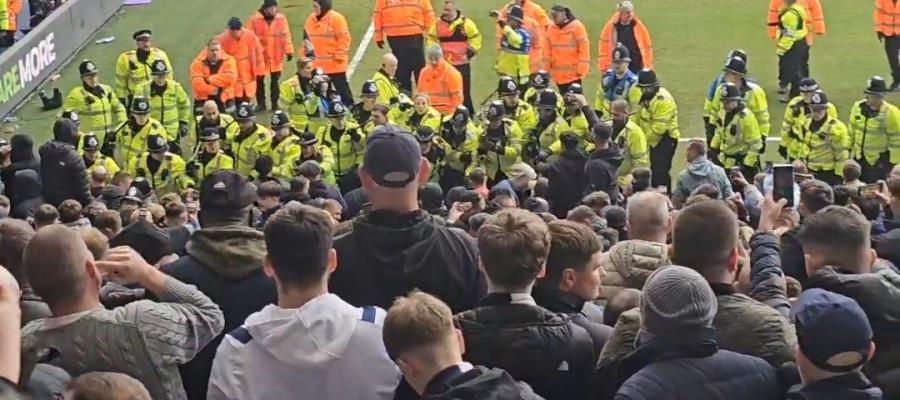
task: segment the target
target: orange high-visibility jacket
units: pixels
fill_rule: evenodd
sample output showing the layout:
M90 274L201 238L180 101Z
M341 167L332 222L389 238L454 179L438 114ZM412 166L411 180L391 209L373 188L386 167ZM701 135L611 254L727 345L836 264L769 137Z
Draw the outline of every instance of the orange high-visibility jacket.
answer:
M351 37L345 17L334 10L330 10L319 19L313 12L307 19L304 26L305 37L312 42L315 54L313 68L320 68L327 74L342 73L347 71L351 41Z
M619 41L616 34L615 26L618 22L620 17L619 12L615 12L610 18L604 26L601 32L598 45L598 68L601 73L611 67L613 50ZM653 61L654 57L651 38L648 29L636 15L633 15L634 35L642 58L643 68L653 68Z
M543 7L535 2L530 0L524 0L522 5L523 13L526 18L531 18L537 22L542 29L546 29L551 23L551 21ZM515 0L505 5L501 13L501 19L506 20L507 14L510 7L515 4Z
M590 72L590 44L586 29L580 20L573 19L562 27L552 23L547 30L545 37L545 62L552 79L558 84L567 84L583 78Z
M278 12L270 23L259 11L250 17L246 24L257 36L263 48L264 73L269 74L283 71L283 63L286 56L294 54L293 45L289 24L285 15Z
M900 35L900 5L892 0L876 0L874 16L875 31L883 33L886 36Z
M375 41L383 41L387 37L421 35L425 34L435 24L435 17L430 0L376 0L372 20L375 31Z
M193 61L190 68L190 76L195 100L209 100L218 93L220 98L223 103L234 98L235 94L234 87L238 77L238 73L235 59L231 56L227 54L222 54L221 61L214 66L210 64L207 58L207 50L205 47Z
M217 37L225 53L234 57L238 73L238 79L234 86L235 90L235 97L254 97L256 93L256 77L265 74L265 65L263 59L263 48L254 32L247 28L242 28L239 38L235 38L228 29Z
M462 76L458 70L445 60L441 59L437 66L426 65L421 71L417 85L417 94L424 94L428 96L433 107L444 115L452 115L456 108L463 103L463 83Z
M797 3L805 8L807 12L807 19L806 24L809 31L817 35L825 35L826 29L824 15L820 0L798 0ZM767 24L768 24L768 34L770 38L776 38L777 28L779 21L779 13L784 5L784 0L770 0ZM806 40L808 44L812 45L814 40L812 35L807 35Z
M9 31L15 32L17 29L17 19L18 15L21 11L22 7L22 0L8 0L7 5L7 10L9 21Z

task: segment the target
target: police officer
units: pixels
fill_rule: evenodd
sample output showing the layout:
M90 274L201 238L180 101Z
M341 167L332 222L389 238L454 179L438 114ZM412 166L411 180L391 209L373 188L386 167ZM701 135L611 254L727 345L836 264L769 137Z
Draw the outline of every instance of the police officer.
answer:
M785 104L791 98L800 95L799 85L800 79L805 76L804 69L808 63L809 53L809 46L806 40L808 32L808 18L806 8L796 2L798 0L784 0L784 4L778 13L776 54L779 58L779 85L780 101ZM785 89L790 86L789 94Z
M620 186L624 186L628 180L628 175L631 175L634 169L651 167L646 135L639 125L630 119L630 107L628 103L625 99L615 99L610 105L609 111L612 122L612 139L623 151L623 161L618 170L619 174L619 182ZM664 173L668 174L668 170Z
M741 96L743 107L751 112L756 120L762 140L762 147L760 153L764 152L766 144L765 139L769 136L770 128L770 119L766 94L762 87L751 81L746 76L748 71L746 61L737 57L729 59L724 67L724 82L734 84ZM712 100L705 105L709 106L706 111L709 115L715 118L724 104L721 97L725 92L720 85ZM706 132L709 138L713 132Z
M309 121L308 106L312 91L312 81L313 73L312 62L308 59L301 57L297 62L297 74L281 83L279 89L280 94L279 96L277 109L283 110L289 115L295 129L301 132L307 130L307 126Z
M714 132L714 128L710 121L714 118L711 113L714 108L712 103L714 99L720 91L720 87L725 81L725 70L723 69L711 82L708 88L706 97L704 101L704 107L703 120L708 143L712 138ZM748 55L743 49L732 49L727 53L724 64L728 64L732 58L740 58L744 63L745 70L749 62ZM710 152L710 159L714 160L717 158ZM748 80L753 81L748 77L744 77Z
M132 161L146 151L149 136L154 135L167 136L161 124L149 116L150 110L149 100L143 96L136 96L131 103L130 116L129 121L121 125L119 129L115 134L108 136L111 141L111 146L115 148L115 160L120 165L129 165ZM166 151L168 151L169 147L167 142Z
M445 118L440 127L439 134L434 140L435 152L442 154L440 165L433 163L433 169L438 169L440 187L448 189L466 184L465 178L467 170L475 157L478 145L478 139L482 134L482 128L475 124L468 109L461 105L456 108L453 114ZM434 132L428 127L420 127L419 132L425 128L429 131Z
M504 76L499 79L498 86L498 93L500 98L503 102L509 116L517 122L523 131L527 131L534 128L537 123L537 118L534 112L532 105L519 99L520 92L517 84L513 78Z
M329 123L316 134L323 145L329 148L335 157L335 165L334 170L338 186L343 194L362 186L357 173L357 169L362 160L366 142L366 137L359 125L347 118L348 114L347 108L341 102L333 102L328 111Z
M801 79L799 86L800 95L793 98L788 102L783 120L781 134L781 142L778 149L780 155L784 158L790 160L801 159L803 147L802 134L802 127L805 123L810 113L809 105L811 101L811 97L814 92L819 90L819 86L814 79L808 77ZM831 102L827 102L827 111L829 116L837 118L837 109Z
M709 146L718 150L718 163L725 168L740 167L743 176L754 177L758 170L759 155L763 147L763 139L755 115L744 105L744 97L735 83L726 82L717 96L722 102L713 121L715 133Z
M900 162L900 110L895 106L885 101L884 96L890 91L883 78L876 76L869 79L865 94L865 99L857 102L851 107L850 116L851 157L859 163L862 168L861 180L868 183L873 183L881 179L885 179L894 165Z
M151 185L156 195L160 197L168 193L178 193L182 190L195 186L195 182L186 174L186 163L179 155L169 152L167 140L164 135L153 134L146 137L146 151L140 155L131 159L127 169L130 174L136 178L141 177L147 180Z
M151 42L152 31L148 29L142 29L135 32L132 36L136 43L136 49L126 51L118 57L116 64L115 94L123 105L128 106L134 96L142 93L136 89L142 84L150 82L152 73L156 70L152 65L157 61L162 61L166 66L166 71L171 71L172 67L166 52L153 46Z
M293 162L301 155L301 147L299 144L299 137L295 135L288 115L284 111L280 110L273 113L271 120L271 127L274 132L274 136L270 143L269 157L272 165L271 172L273 177L286 181L290 180L293 176Z
M310 132L302 132L299 137L299 143L301 147L301 154L294 162L295 170L306 161L315 161L319 166L322 172L322 180L329 185L333 185L337 184L334 172L334 157L330 148L319 143L317 136Z
M530 74L530 53L532 45L532 36L523 26L524 18L524 11L520 6L514 5L509 8L506 20L498 19L499 14L495 12L491 13L499 27L501 31L500 45L495 68L499 75L512 77L518 84L527 84Z
M650 165L652 173L652 187L658 187L664 186L671 190L670 171L672 162L680 136L677 105L674 98L669 91L662 87L654 70L650 69L643 69L638 74L637 89L631 91L632 103L638 109L631 117L645 133L650 150Z
M851 143L847 126L829 113L829 101L824 91L817 90L810 94L809 117L803 122L802 131L804 160L810 172L818 179L832 185L837 185L843 183L843 164L848 158L848 148Z
M154 60L151 66L152 79L139 84L134 91L135 94L146 96L150 102L150 116L159 121L166 131L168 142L178 143L189 134L192 115L192 102L180 83L171 78L167 63L163 60Z
M576 95L584 95L582 85L576 83L567 87L563 97L565 106L562 115L562 117L566 124L567 130L575 135L579 142L579 148L583 150L589 141L588 134L590 128L588 120L581 108L576 99ZM555 149L554 154L560 151Z
M402 99L397 108L391 110L390 117L395 123L410 132L414 132L420 125L430 126L433 130L437 130L442 120L442 116L440 112L433 108L427 95L422 94L418 94L413 98L414 104L408 105Z
M194 158L187 166L187 174L197 181L201 181L214 172L221 170L229 170L234 169L234 160L221 149L220 141L223 131L218 127L211 127L203 130L201 133Z
M118 165L112 158L100 153L101 141L92 133L88 133L83 136L81 141L82 145L81 150L83 159L86 167L87 175L90 176L95 168L101 166L105 168L110 176L114 176L120 169Z
M420 147L421 154L429 163L431 167L428 182L439 183L442 169L445 162L446 154L443 147L436 143L437 136L435 135L434 130L427 126L421 126L415 131L414 135ZM462 105L458 107L466 107Z
M618 43L612 54L613 62L613 67L604 72L596 95L594 107L597 113L601 118L608 117L610 103L617 99L628 99L629 93L632 87L637 83L638 79L637 75L630 71L629 67L631 60L628 50L621 44Z
M377 105L378 93L378 88L373 80L368 80L363 83L361 91L361 100L352 106L350 110L350 113L355 122L360 126L364 127L370 124L370 119L373 109Z
M399 103L402 97L407 97L401 91L399 84L395 78L398 67L398 58L391 53L387 53L382 56L381 68L373 75L372 80L378 88L378 103L393 107Z
M522 156L523 160L527 160L540 162L548 160L549 156L553 154L553 149L560 150L559 141L559 136L568 129L567 125L560 115L557 105L559 101L557 93L551 89L545 89L538 94L536 109L537 121L536 127L529 131Z
M202 107L202 114L196 118L195 131L195 142L200 140L199 139L200 132L204 129L210 127L220 127L227 130L234 122L234 118L228 114L223 114L219 111L218 106L213 100L207 100Z
M125 108L115 95L110 87L100 83L98 76L99 71L95 64L88 60L83 60L79 66L79 71L83 85L73 88L68 94L63 105L64 110L76 112L80 118L82 131L96 134L101 143L106 143L107 134L112 134L126 119L126 112Z
M521 160L522 143L524 134L516 122L506 117L506 111L501 100L495 100L490 103L485 115L488 122L480 139L476 151L476 165L485 169L488 177L488 185L490 186L507 178L507 174L513 164Z

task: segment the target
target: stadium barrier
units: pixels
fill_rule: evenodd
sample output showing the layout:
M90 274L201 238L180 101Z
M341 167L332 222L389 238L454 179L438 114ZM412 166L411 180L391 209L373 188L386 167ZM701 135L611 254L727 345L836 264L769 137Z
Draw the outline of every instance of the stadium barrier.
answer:
M33 30L0 55L0 118L4 118L17 108L29 95L39 88L61 67L80 50L83 45L122 5L122 0L69 0L58 8Z

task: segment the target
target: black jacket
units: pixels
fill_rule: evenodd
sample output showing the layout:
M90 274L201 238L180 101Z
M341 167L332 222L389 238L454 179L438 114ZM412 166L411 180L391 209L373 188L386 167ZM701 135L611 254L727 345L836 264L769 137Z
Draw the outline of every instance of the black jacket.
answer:
M262 259L265 254L265 243L262 233L249 227L227 227L202 229L194 233L187 245L187 255L161 269L166 273L186 283L194 285L213 300L221 309L226 319L223 334L238 328L249 315L276 301L277 296L274 282L262 271ZM212 362L223 336L219 334L193 360L179 367L187 396L191 400L205 400Z
M542 399L527 384L515 381L508 373L500 369L477 366L463 373L459 366L453 366L442 371L430 380L422 397L426 400L537 400Z
M45 202L41 194L41 188L40 179L37 171L30 169L26 169L16 172L11 183L17 188L11 194L10 200L11 204L10 217L20 219L26 219L33 216L36 209Z
M46 201L55 206L68 199L75 199L84 207L88 206L92 200L90 185L86 171L86 167L83 158L79 155L74 146L75 125L69 120L60 120L71 124L65 124L60 128L66 132L56 132L58 127L54 127L56 138L72 134L72 140L56 140L43 144L39 151L41 159L41 180L43 188L43 195Z
M454 312L470 309L485 292L486 286L483 275L478 268L477 249L472 239L462 230L443 226L435 222L434 217L421 210L402 216L382 211L375 211L356 218L353 222L353 231L337 237L334 242L340 266L330 277L329 290L355 306L372 305L388 309L397 296L404 296L416 288L434 295L447 303Z
M455 315L455 324L463 333L466 345L465 360L474 364L504 369L515 379L529 384L537 394L549 400L566 400L587 398L590 392L589 384L596 360L590 335L582 328L576 325L565 315L557 314L539 306L524 304L512 304L510 294L489 294L474 309Z
M565 293L556 289L545 288L540 286L535 286L532 291L532 295L538 305L554 312L567 315L577 325L585 329L591 337L594 347L596 357L598 357L606 342L612 334L613 327L603 324L603 313L599 306L583 300L576 295L569 293Z
M585 166L585 193L600 191L608 193L613 201L618 197L618 169L623 162L624 158L622 150L615 143L611 143L607 149L595 150L588 155L588 160Z
M582 152L577 150L564 150L557 160L553 162L545 173L549 183L548 200L553 214L559 218L566 218L568 211L576 207L584 195L585 187L585 165L588 159Z
M805 286L807 275L805 267L805 260L802 245L797 237L798 229L791 229L780 236L780 253L781 265L785 275L793 277Z
M33 146L33 140L30 136L22 134L16 134L10 140L10 146L11 150L9 155L11 164L0 169L0 179L6 186L4 189L7 197L12 198L15 194L14 184L13 180L16 173L25 170L32 170L38 174L40 171L40 162L35 156Z
M811 383L807 385L799 385L791 389L786 396L786 400L882 400L882 391L876 387L861 373L857 372L843 375Z
M865 312L873 329L876 351L872 359L866 365L863 370L884 392L884 399L900 399L900 333L900 275L887 266L881 266L874 269L872 273L860 274L846 273L830 267L820 269L810 276L804 288L820 288L847 296L855 300Z
M320 180L316 181L310 181L308 193L312 199L320 198L325 199L331 199L336 201L341 204L342 209L346 208L347 206L340 192L336 187L329 185L323 181Z
M780 400L783 392L779 385L775 369L762 359L719 349L714 338L716 332L711 328L694 332L682 332L676 335L656 336L643 343L619 363L617 377L620 386L614 398L618 400L697 399L760 400Z

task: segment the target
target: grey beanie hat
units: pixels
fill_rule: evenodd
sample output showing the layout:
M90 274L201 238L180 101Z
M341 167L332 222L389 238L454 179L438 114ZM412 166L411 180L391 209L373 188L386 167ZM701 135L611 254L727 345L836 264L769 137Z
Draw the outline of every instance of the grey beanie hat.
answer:
M642 291L640 309L644 329L650 333L656 335L676 332L685 329L710 327L717 312L717 300L715 295L707 282L697 271L681 266L669 266L657 270L649 277Z

